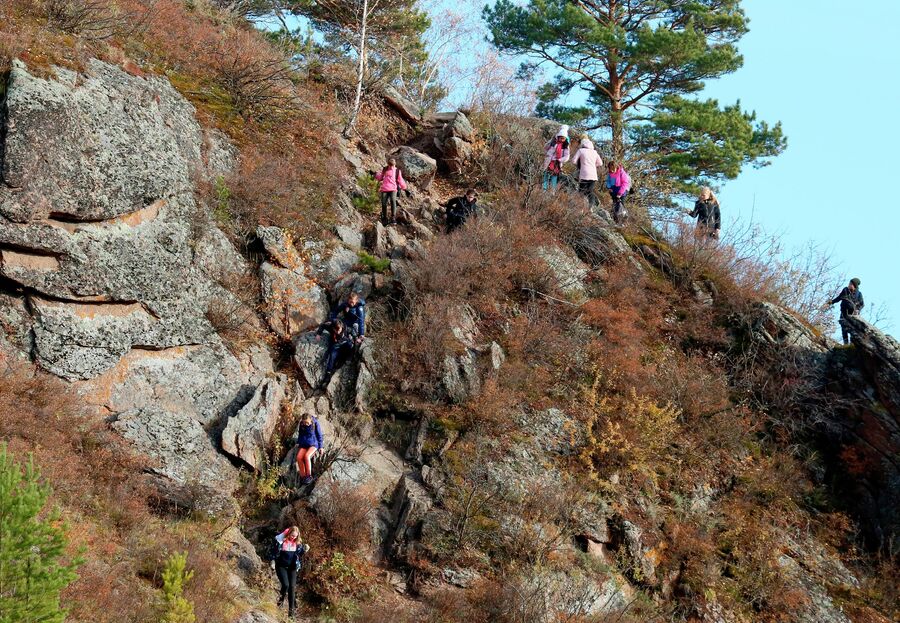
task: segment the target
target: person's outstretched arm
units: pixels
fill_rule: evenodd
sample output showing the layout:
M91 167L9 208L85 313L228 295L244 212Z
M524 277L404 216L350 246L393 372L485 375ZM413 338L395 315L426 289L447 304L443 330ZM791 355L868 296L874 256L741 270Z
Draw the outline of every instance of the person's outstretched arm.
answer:
M721 213L719 205L715 203L713 211L713 226L715 230L720 230L721 224Z
M862 293L858 291L859 297L859 302L857 308L857 313L863 309L864 305L864 301Z
M316 418L315 423L315 432L317 447L320 451L322 449L324 444L323 439L323 435L319 421Z
M831 305L835 304L846 298L847 293L848 295L848 290L845 286L841 291L837 297L830 301Z

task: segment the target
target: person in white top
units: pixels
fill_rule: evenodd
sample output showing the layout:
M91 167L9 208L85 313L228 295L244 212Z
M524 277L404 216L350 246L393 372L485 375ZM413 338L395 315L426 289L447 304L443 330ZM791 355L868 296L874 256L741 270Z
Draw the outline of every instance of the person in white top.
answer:
M570 157L568 132L569 126L563 125L557 133L557 135L544 146L545 155L542 187L545 190L551 189L556 190L560 178L562 173L562 164L568 161Z
M602 159L599 154L595 149L593 143L585 136L581 141L580 146L571 162L578 167L578 171L579 191L587 197L589 205L592 210L600 203L594 191L597 182L599 178L599 172L603 164Z

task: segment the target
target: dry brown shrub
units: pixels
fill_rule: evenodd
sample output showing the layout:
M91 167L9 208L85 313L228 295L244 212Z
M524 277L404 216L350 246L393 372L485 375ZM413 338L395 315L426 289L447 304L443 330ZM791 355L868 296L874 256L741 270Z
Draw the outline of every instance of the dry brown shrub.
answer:
M357 550L366 547L372 539L370 521L376 506L376 496L366 488L344 484L336 481L320 484L327 490L317 506L317 514L321 520L328 536L336 547L346 550Z
M228 222L228 227L246 239L258 224L277 225L294 232L298 239L318 233L329 226L334 197L342 180L343 166L336 152L329 144L334 136L330 129L327 108L325 112L308 114L304 120L285 124L277 135L266 136L266 131L262 127L254 136L255 142L244 146L237 171L223 181L230 192Z
M64 383L23 364L13 364L0 374L0 436L15 456L31 455L53 490L51 502L59 507L68 523L73 549L83 548L84 565L79 569L79 578L64 591L63 600L72 606L71 620L107 623L151 621L158 595L141 577L161 583L158 577L165 557L173 551L188 551L189 565L197 572L185 595L193 603L199 620L220 620L232 615L233 595L222 579L226 574L224 561L219 557L210 523L169 524L152 515L148 502L151 492L142 476L147 461L133 454L129 446L81 403L79 396ZM120 607L127 600L129 608Z

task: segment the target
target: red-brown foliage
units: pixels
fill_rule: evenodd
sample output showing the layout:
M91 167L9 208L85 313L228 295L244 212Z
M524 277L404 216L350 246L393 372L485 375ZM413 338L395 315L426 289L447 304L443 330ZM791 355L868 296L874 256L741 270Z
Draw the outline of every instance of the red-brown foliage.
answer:
M102 419L87 411L76 394L60 381L21 365L13 365L0 375L0 440L7 442L11 454L23 458L31 453L43 477L53 489L50 503L60 508L68 529L73 551L81 550L85 563L78 571L80 577L63 592L63 600L71 609L69 620L97 623L144 622L156 616L158 576L165 558L174 551L188 551L188 565L195 570L195 579L184 595L193 602L199 620L217 620L227 615L234 601L222 579L224 565L216 553L209 524L199 527L188 521L180 526L170 526L152 514L148 500L151 493L141 476L146 461L134 455L120 437L108 429Z

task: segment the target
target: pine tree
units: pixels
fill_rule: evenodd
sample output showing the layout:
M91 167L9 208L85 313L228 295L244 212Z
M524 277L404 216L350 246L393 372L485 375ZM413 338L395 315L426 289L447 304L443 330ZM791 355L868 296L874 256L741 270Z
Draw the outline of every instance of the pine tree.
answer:
M167 560L162 574L163 582L164 610L162 619L163 623L194 623L196 619L192 603L182 596L185 586L193 578L194 572L186 570L187 558L187 553L174 553Z
M77 578L75 571L78 561L65 562L67 540L63 529L59 526L57 514L41 517L51 493L50 487L42 482L31 458L23 468L9 456L5 444L0 444L0 623L55 623L64 621L65 611L60 608L60 591Z
M528 57L522 73L533 75L540 66L560 70L556 80L541 87L539 114L592 128L609 127L615 157L623 158L629 130L635 131L643 149L658 149L661 156L675 155L683 147L694 148L692 140L708 126L718 131L716 139L726 145L718 157L703 160L688 174L683 169L691 164L687 159L676 159L682 168L680 177L714 180L734 177L742 164L751 163L762 166L786 147L780 125L753 124L755 115L742 113L735 107L721 109L713 101L695 102L683 97L701 90L705 82L736 71L744 62L735 45L748 30L748 21L738 0L530 0L523 6L508 0L500 0L483 10L493 44L502 52ZM558 103L576 89L587 95L587 106L568 107Z

